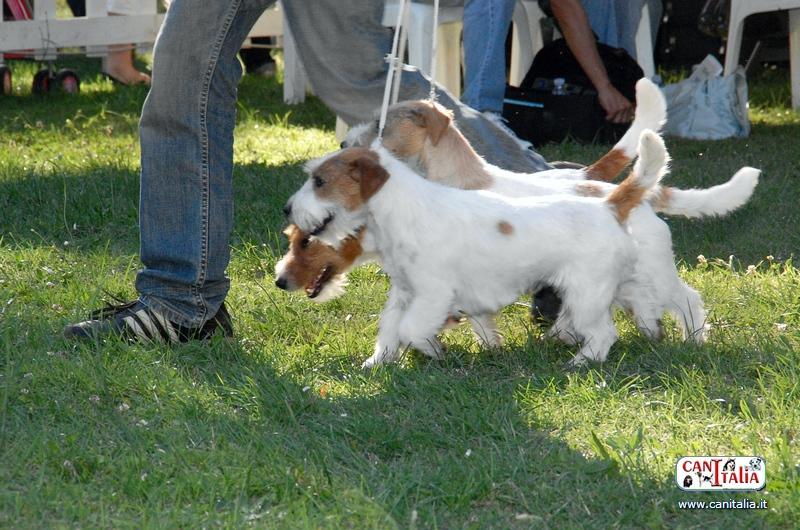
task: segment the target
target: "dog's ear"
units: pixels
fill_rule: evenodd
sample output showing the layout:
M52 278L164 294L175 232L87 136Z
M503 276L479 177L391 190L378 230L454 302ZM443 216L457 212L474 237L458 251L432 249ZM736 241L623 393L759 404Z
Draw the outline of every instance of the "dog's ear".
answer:
M452 121L452 113L444 107L436 103L425 104L411 110L411 117L415 124L420 127L426 129L428 135L433 145L436 146L446 131Z
M388 173L379 163L379 162L371 157L362 156L350 162L351 168L351 177L358 181L360 186L360 194L363 201L369 200L374 194L378 192L389 177Z
M453 119L452 112L434 101L430 106L426 106L425 111L425 121L429 136L433 145L436 146L449 127Z
M290 224L283 230L283 234L286 235L289 240L291 240L293 235L299 230L295 224Z

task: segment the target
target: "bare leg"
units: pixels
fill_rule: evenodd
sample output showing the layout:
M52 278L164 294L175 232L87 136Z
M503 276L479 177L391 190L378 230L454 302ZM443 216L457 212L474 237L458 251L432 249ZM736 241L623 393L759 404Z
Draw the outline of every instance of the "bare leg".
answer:
M110 46L108 55L103 60L102 70L108 75L123 84L128 85L144 84L149 85L151 80L150 76L136 69L133 63L133 45L118 45L116 46ZM121 15L118 13L109 13L110 16Z

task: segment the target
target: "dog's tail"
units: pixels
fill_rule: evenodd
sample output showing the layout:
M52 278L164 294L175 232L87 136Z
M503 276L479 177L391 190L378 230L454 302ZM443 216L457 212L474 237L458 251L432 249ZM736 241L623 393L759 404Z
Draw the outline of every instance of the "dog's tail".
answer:
M666 101L658 86L645 77L636 82L636 107L634 119L627 131L611 150L593 164L585 168L587 179L611 182L637 156L639 140L642 132L648 129L658 132L666 121L667 111Z
M759 181L760 170L750 167L743 167L726 183L704 189L690 189L686 190L669 187L658 187L648 200L656 211L669 215L680 215L692 218L707 216L722 216L740 207L750 199Z
M620 224L625 223L631 211L640 204L648 193L661 179L666 174L669 157L662 138L657 133L646 129L641 134L638 146L639 157L632 170L627 177L606 199Z

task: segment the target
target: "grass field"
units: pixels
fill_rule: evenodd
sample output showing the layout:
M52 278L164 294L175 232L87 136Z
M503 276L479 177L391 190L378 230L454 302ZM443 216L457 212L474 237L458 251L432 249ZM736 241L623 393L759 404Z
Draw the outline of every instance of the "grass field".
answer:
M508 343L500 352L481 352L466 329L447 332L448 359L440 364L411 355L401 364L364 374L358 367L371 350L388 281L374 265L354 272L346 296L321 306L274 288L271 269L284 248L280 207L303 180L302 161L335 149L334 116L315 98L298 107L284 106L276 81L247 77L241 85L235 152L236 213L229 304L235 319L237 339L174 348L135 346L116 341L76 346L60 339L60 329L102 303L103 289L130 298L137 266L138 116L146 89L116 88L99 77L95 61L74 61L83 81L81 95L38 98L28 94L34 65L14 63L16 94L0 101L0 526L10 528L242 528L795 528L800 517L800 273L791 261L800 251L800 115L789 110L786 73L764 71L752 85L751 138L718 142L666 141L674 160L669 182L685 187L722 183L744 164L763 168L763 178L750 204L724 219L696 221L670 219L681 275L703 294L713 327L708 345L695 347L682 343L674 330L663 344L649 344L623 315L618 318L621 337L604 365L573 373L564 369L572 349L541 340L541 330L529 323L524 306L509 307L499 321ZM680 455L761 455L767 460L767 488L754 494L685 494L675 486L674 465ZM680 510L679 500L766 499L768 510ZM565 144L544 148L547 158L591 162L609 146Z

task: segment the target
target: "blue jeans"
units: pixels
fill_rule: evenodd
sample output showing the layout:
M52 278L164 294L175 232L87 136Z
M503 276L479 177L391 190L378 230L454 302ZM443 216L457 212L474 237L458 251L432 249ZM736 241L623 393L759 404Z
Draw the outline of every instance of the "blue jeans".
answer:
M198 326L216 314L231 285L225 273L230 258L229 239L233 224L232 172L237 90L242 71L236 55L254 22L274 0L173 0L154 48L152 84L141 115L140 257L144 267L137 275L136 288L143 303L164 313L172 321L185 326ZM383 56L391 48L391 33L381 26L382 3L371 0L284 0L283 5L312 86L321 99L350 123L369 120L382 99L386 68ZM479 153L493 163L515 171L532 171L551 167L536 153L519 147L515 141L475 111L458 103L442 90L436 91L440 102L453 110L457 123ZM400 99L427 98L430 81L418 73L405 72L401 86ZM352 28L351 32L343 36L342 28Z
M651 16L651 29L654 40L662 17L662 7L661 0L581 0L593 31L597 34L599 41L613 47L620 47L625 49L632 57L636 58L635 36L641 17L644 4L648 4Z
M479 111L502 112L503 102L506 84L506 37L511 21L516 0L466 0L464 8L463 25L463 40L465 67L465 91L461 98L464 103Z

